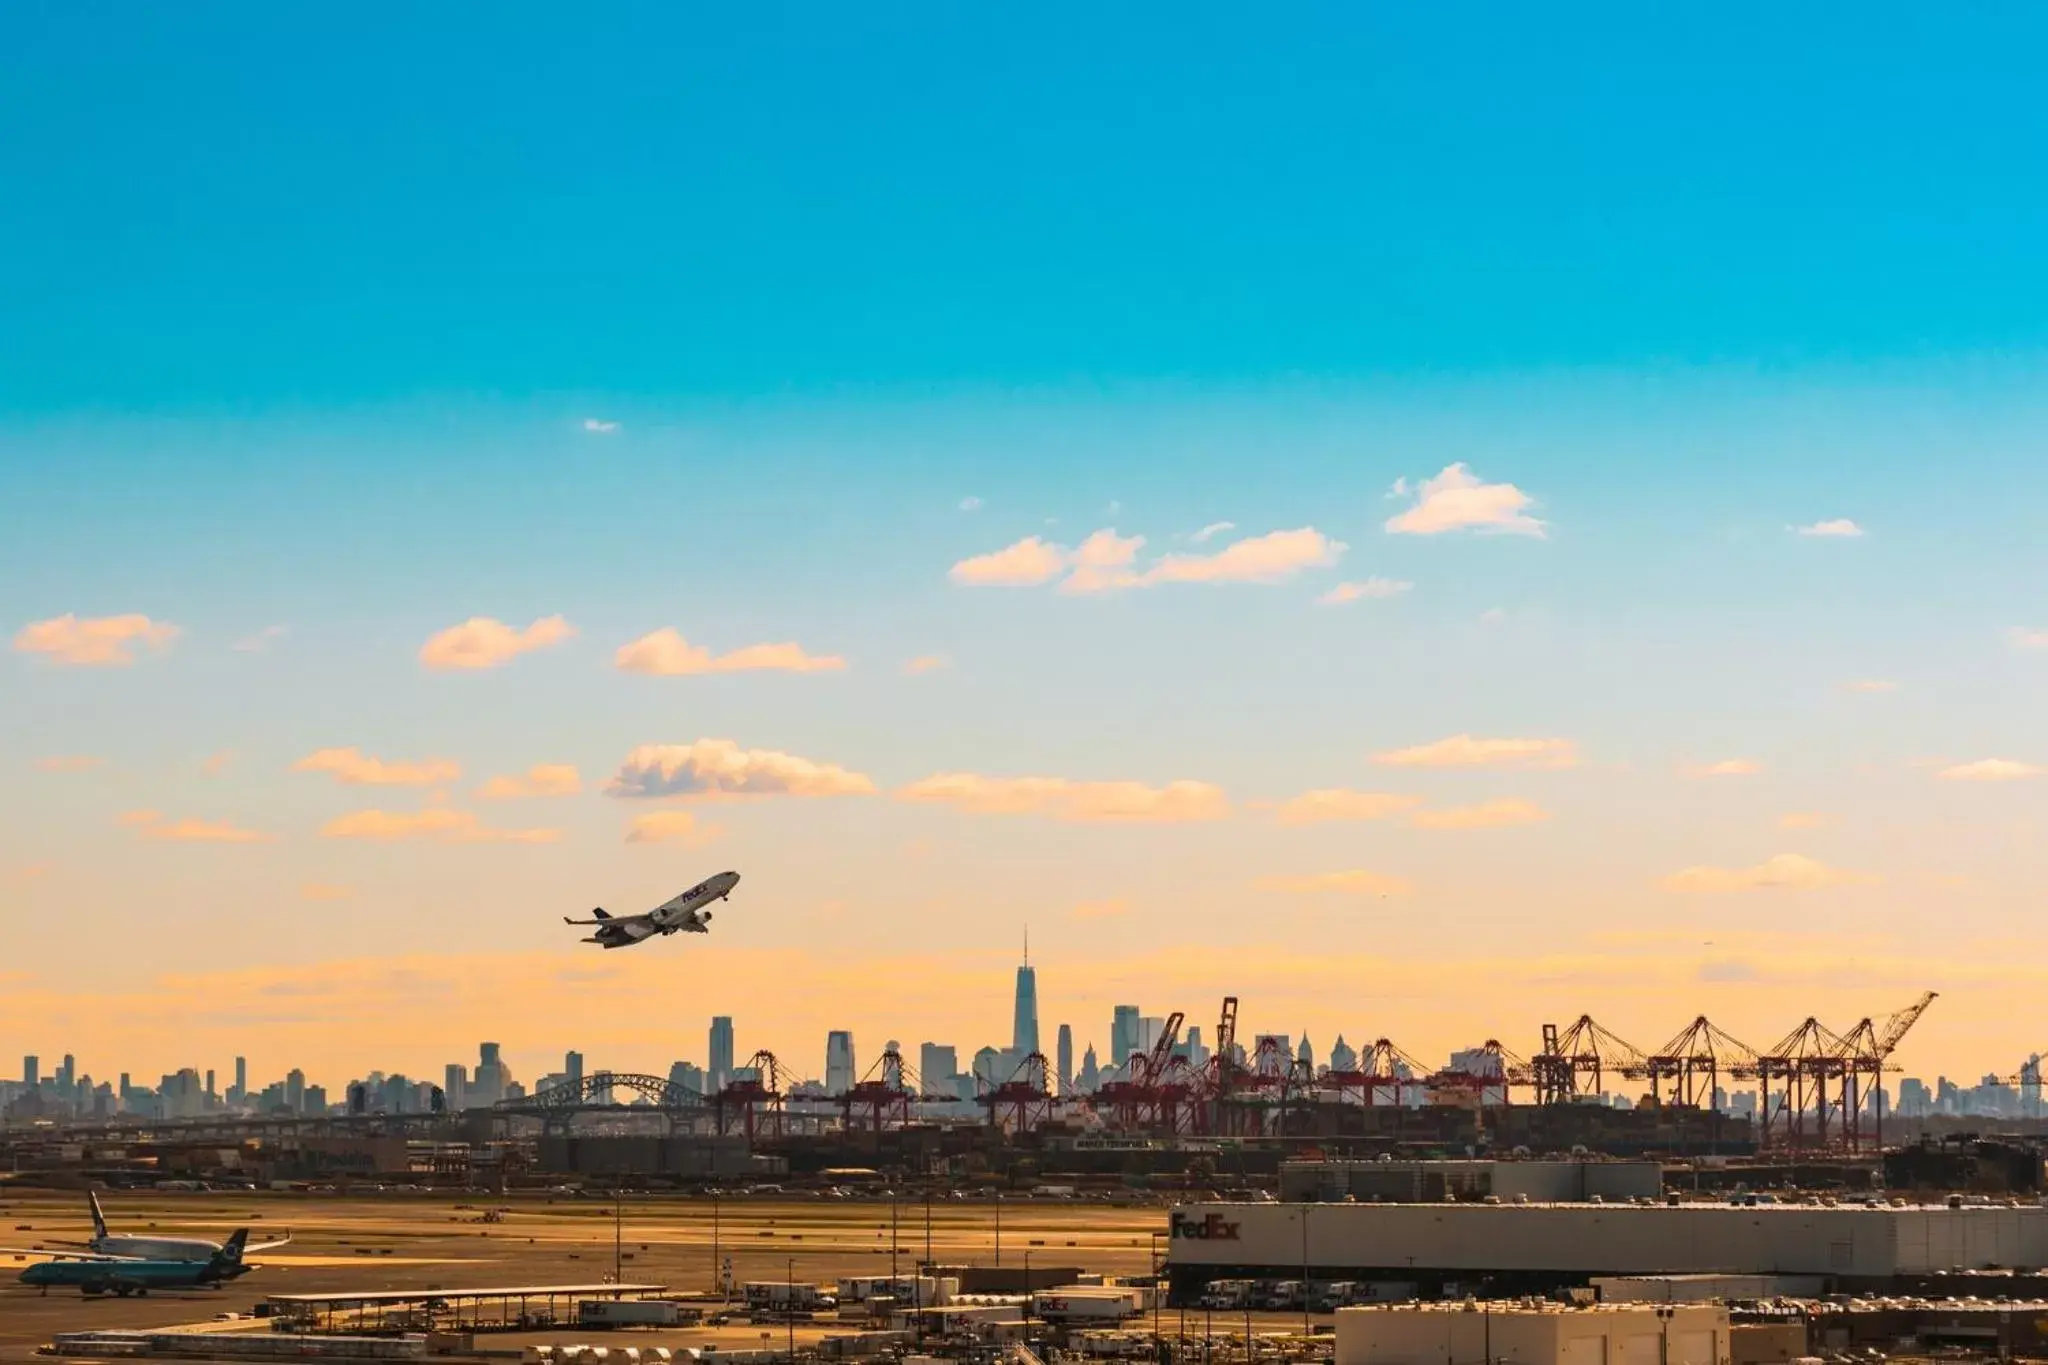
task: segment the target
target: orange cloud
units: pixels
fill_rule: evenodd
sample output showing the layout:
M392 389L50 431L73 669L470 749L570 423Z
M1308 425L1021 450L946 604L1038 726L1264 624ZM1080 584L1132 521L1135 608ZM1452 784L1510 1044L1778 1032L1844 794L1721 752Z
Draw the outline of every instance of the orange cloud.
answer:
M700 825L694 813L687 810L663 810L637 815L630 822L623 841L630 843L657 844L675 842L690 847L698 847L710 842L721 832L717 826Z
M125 667L134 664L138 644L160 652L182 633L179 627L138 614L82 619L69 614L29 624L16 634L12 644L17 651L41 655L50 663L71 666Z
M1388 766L1439 768L1488 767L1566 768L1576 765L1578 757L1574 742L1566 739L1476 738L1468 734L1459 734L1436 742L1377 754L1372 758L1375 763Z
M201 763L201 774L207 777L216 777L222 775L233 756L232 751L216 751Z
M944 669L949 666L949 662L945 657L937 655L923 655L911 659L904 664L903 671L909 675L919 675Z
M1862 538L1867 532L1855 521L1845 518L1829 519L1793 528L1799 536L1811 538Z
M1061 594L1078 595L1175 583L1278 583L1310 568L1332 566L1348 547L1309 526L1240 540L1213 554L1169 554L1139 572L1133 565L1146 542L1143 536L1122 537L1112 528L1097 530L1074 550L1030 536L998 551L960 561L950 570L954 581L973 586L1037 586L1066 574L1058 586Z
M225 820L213 821L191 818L167 822L159 812L151 810L138 810L125 813L119 817L120 824L135 829L143 839L180 842L243 843L264 842L275 837L263 832L238 827Z
M1687 770L1687 775L1696 778L1754 775L1763 772L1763 765L1755 761L1742 758L1735 758L1704 765L1695 766Z
M1207 783L1183 780L1156 787L1133 781L1083 781L1038 777L992 778L966 772L931 775L896 792L897 799L914 803L943 804L974 814L1043 815L1068 823L1141 824L1179 823L1218 820L1229 815L1229 804L1222 789Z
M1792 812L1781 816L1777 822L1778 828L1786 830L1802 830L1818 828L1828 823L1830 817L1822 813L1810 812Z
M103 767L107 761L104 757L82 755L43 756L34 760L34 766L40 771L48 773L76 773L90 771Z
M1878 694L1889 693L1897 690L1898 684L1892 681L1877 679L1852 680L1844 685L1845 690L1856 693L1869 694Z
M344 886L318 883L306 883L301 886L300 895L302 899L315 902L328 902L344 900L352 897L353 893L352 889Z
M1992 758L1951 766L1940 771L1938 775L1940 779L1960 781L2009 781L2035 777L2045 771L2038 765L2014 760Z
M1502 799L1471 806L1422 811L1411 817L1410 823L1416 828L1443 831L1459 831L1507 827L1541 822L1550 819L1549 813L1533 803L1518 799Z
M862 774L777 751L741 749L735 742L723 739L701 739L686 745L641 745L630 752L606 788L612 796L630 798L759 796L772 795L815 797L872 794L876 789L872 780Z
M462 768L455 761L443 758L430 758L417 762L396 761L388 763L376 757L363 754L353 747L321 749L293 763L292 771L329 774L342 785L378 785L427 786L452 782L460 778Z
M324 838L389 842L418 840L445 843L474 843L497 842L533 844L556 842L561 832L555 829L500 830L484 826L474 812L443 807L435 807L413 812L389 812L378 809L361 810L333 819L321 831Z
M675 676L756 671L781 671L803 673L845 670L846 660L837 656L811 656L795 642L751 645L715 657L707 648L689 644L674 628L662 628L621 647L615 654L615 666L623 671L660 676Z
M1527 513L1535 500L1510 483L1485 484L1464 463L1454 463L1413 489L1414 505L1385 522L1386 531L1397 534L1435 535L1465 529L1494 534L1515 534L1544 538L1545 523ZM1394 485L1396 497L1411 492L1405 480Z
M1112 581L1102 586L1123 587L1145 587L1176 583L1244 584L1276 584L1309 569L1334 566L1348 547L1312 527L1304 527L1292 530L1276 531L1234 542L1214 554L1172 554L1163 557L1133 579Z
M1339 583L1316 600L1325 605L1339 605L1363 599L1386 599L1401 595L1411 590L1413 586L1411 582L1375 576L1359 581Z
M531 768L523 775L507 775L495 777L478 788L475 794L480 799L511 799L575 795L581 790L580 774L572 764L541 764Z
M474 617L437 633L422 646L418 660L431 670L479 670L503 666L521 654L561 643L575 634L575 630L560 614L538 619L521 631L491 618Z
M1299 825L1339 821L1366 821L1383 819L1420 805L1420 798L1401 794L1363 792L1346 789L1319 789L1309 791L1286 802L1276 811L1275 820L1282 825Z
M1780 854L1750 868L1732 869L1697 866L1684 869L1663 880L1666 890L1693 893L1726 893L1773 889L1805 890L1876 884L1878 877L1834 868L1802 855Z
M1407 894L1413 887L1407 880L1360 869L1308 875L1280 875L1261 877L1254 885L1261 891L1301 895L1334 894L1365 896L1390 896Z
M1064 571L1067 565L1067 557L1062 548L1031 535L1000 550L964 559L953 565L949 574L955 582L972 586L1034 586L1050 581Z

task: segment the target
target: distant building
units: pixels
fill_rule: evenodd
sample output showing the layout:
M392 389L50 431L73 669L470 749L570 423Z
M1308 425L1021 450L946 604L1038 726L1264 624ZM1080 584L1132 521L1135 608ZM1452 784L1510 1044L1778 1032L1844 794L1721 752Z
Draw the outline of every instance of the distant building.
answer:
M1139 1019L1134 1051L1148 1055L1157 1044L1164 1032L1165 1020L1162 1016L1144 1016Z
M1359 1063L1359 1056L1356 1050L1349 1046L1340 1032L1332 1047L1329 1058L1328 1067L1332 1072L1350 1073L1357 1071Z
M1315 1069L1315 1062L1313 1046L1305 1032L1296 1055L1296 1060L1305 1068L1308 1073L1313 1074Z
M668 1073L668 1081L670 1085L701 1096L705 1095L705 1074L702 1069L689 1062L680 1060L672 1063Z
M1074 1077L1073 1037L1070 1024L1061 1024L1058 1030L1056 1066L1059 1094L1066 1095L1073 1093Z
M40 1060L38 1056L33 1054L24 1055L22 1067L23 1084L26 1089L32 1090L38 1088L40 1083Z
M1096 1053L1091 1043L1086 1049L1078 1078L1079 1089L1084 1093L1093 1093L1100 1085L1100 1073Z
M985 1046L976 1052L973 1059L972 1072L974 1078L985 1086L992 1087L1008 1079L1007 1075L999 1074L1002 1054L996 1048Z
M467 1080L465 1068L461 1063L450 1063L444 1067L444 1082L442 1087L446 1110L453 1112L462 1112L467 1106Z
M824 1087L828 1095L837 1096L851 1091L858 1079L852 1033L845 1030L835 1030L827 1034Z
M585 1060L583 1054L578 1051L570 1050L565 1055L563 1072L569 1084L580 1087L585 1074Z
M1286 1035L1260 1034L1254 1040L1253 1059L1260 1075L1283 1075L1294 1055L1290 1037Z
M714 1016L710 1023L707 1071L713 1089L721 1089L734 1078L735 1056L733 1021L729 1016Z
M1017 970L1015 989L1011 1051L1019 1060L1040 1051L1038 1013L1035 971L1028 963L1028 943L1027 939L1026 960Z
M1138 1050L1141 1024L1139 1007L1135 1005L1118 1005L1114 1007L1110 1041L1111 1066L1120 1068L1133 1052Z
M920 1048L918 1074L924 1093L930 1095L950 1095L958 1093L959 1071L956 1047L926 1041Z

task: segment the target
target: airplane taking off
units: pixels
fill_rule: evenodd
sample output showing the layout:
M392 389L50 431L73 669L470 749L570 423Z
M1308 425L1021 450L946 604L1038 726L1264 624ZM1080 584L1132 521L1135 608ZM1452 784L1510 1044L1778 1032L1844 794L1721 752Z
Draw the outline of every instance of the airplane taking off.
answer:
M683 932L708 933L712 912L704 907L715 901L726 899L740 880L738 872L726 871L712 877L644 914L614 917L601 908L593 909L594 919L580 920L564 917L565 924L598 926L596 933L580 941L598 944L606 949L628 946L649 938Z
M65 1246L81 1246L103 1257L165 1262L209 1262L225 1250L225 1244L197 1238L144 1237L115 1235L110 1232L96 1193L87 1192L94 1234L87 1243L56 1243ZM252 1246L243 1245L241 1251L255 1253L274 1249L286 1245L291 1239L289 1232L281 1239Z

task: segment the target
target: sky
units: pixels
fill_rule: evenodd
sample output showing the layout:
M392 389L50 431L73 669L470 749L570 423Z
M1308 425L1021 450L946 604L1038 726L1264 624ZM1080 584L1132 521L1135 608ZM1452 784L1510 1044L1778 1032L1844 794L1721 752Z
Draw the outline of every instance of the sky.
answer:
M1519 10L1504 6L1091 9L538 7L324 16L227 3L199 13L17 6L0 32L0 337L0 1056L74 1053L90 1072L299 1067L332 1086L374 1068L431 1076L491 1038L529 1081L572 1047L619 1071L703 1060L709 1016L816 1076L828 1028L851 1027L863 1069L887 1039L1002 1045L1027 928L1044 1021L1105 1052L1117 1002L1213 1028L1223 994L1241 996L1245 1030L1392 1041L1429 1061L1492 1036L1521 1053L1582 1012L1648 1049L1701 1015L1762 1048L1813 1014L1836 1031L1942 993L1896 1058L1911 1075L2008 1073L2048 1043L2038 905L2048 862L2048 206L2035 6ZM728 866L745 878L708 935L601 952L560 917L643 909Z

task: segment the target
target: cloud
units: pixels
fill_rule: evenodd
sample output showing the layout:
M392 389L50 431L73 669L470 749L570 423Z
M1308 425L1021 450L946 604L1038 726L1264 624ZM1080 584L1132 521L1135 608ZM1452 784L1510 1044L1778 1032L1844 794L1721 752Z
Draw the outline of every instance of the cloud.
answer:
M1820 521L1793 528L1799 536L1811 538L1861 538L1866 532L1855 521L1845 518Z
M379 809L360 810L332 819L321 831L322 838L393 842L418 840L445 843L503 842L531 844L556 842L561 832L555 829L500 830L484 826L474 812L444 807L433 807L414 812L389 812Z
M1135 585L1136 578L1128 569L1146 542L1143 536L1121 537L1112 527L1093 532L1067 559L1073 571L1059 584L1059 591L1068 594L1082 594Z
M869 777L832 764L824 764L778 751L744 749L727 739L707 738L683 745L641 745L632 750L606 788L611 796L626 798L775 796L820 797L872 794L877 789Z
M1472 806L1420 811L1411 817L1409 824L1421 829L1447 831L1476 830L1538 823L1550 819L1549 813L1533 803L1519 799L1500 799Z
M1000 550L962 560L951 566L950 575L955 582L971 586L1034 586L1051 581L1067 568L1067 555L1061 547L1047 542L1035 535L1020 540Z
M1310 526L1239 540L1212 555L1169 555L1159 559L1129 586L1151 586L1168 583L1220 583L1275 584L1308 569L1333 566L1348 547Z
M1254 886L1261 891L1303 895L1322 894L1339 894L1363 896L1394 896L1407 894L1412 888L1409 881L1360 869L1305 875L1273 875L1259 878Z
M795 642L755 644L714 656L706 647L691 645L674 629L664 627L616 650L614 666L623 671L656 676L678 676L756 671L776 671L806 673L845 670L845 659L835 656L811 656Z
M16 651L41 655L50 663L71 666L125 667L135 663L137 644L159 653L182 633L179 627L138 614L81 619L70 613L24 626L12 640Z
M36 758L33 765L37 770L47 773L77 773L95 770L104 766L107 761L104 757L84 755L60 755Z
M16 875L23 882L41 880L49 876L54 870L54 864L47 862L35 862L21 866Z
M288 628L283 625L273 625L264 628L256 633L233 643L230 647L234 652L255 653L267 652L271 643L285 635Z
M292 772L326 773L343 785L431 786L457 781L461 775L461 766L453 760L435 757L416 762L398 761L388 763L378 757L362 754L355 747L322 749L309 754L292 765Z
M645 844L680 843L687 847L699 847L714 840L722 831L716 826L700 824L694 812L686 810L660 810L637 815L630 821L624 838L624 842Z
M1938 775L1941 779L1959 781L2004 781L2031 778L2039 775L2044 771L2040 766L2015 760L1992 758L1952 766L1942 769Z
M965 512L974 512L982 509L985 504L981 497L970 495L962 499L958 505L958 510Z
M1364 580L1340 583L1317 599L1324 605L1337 605L1363 599L1387 599L1401 595L1413 589L1412 582L1375 576Z
M332 902L352 898L353 890L346 886L318 883L305 883L300 888L300 897L304 900L318 902Z
M613 434L620 430L620 423L615 420L608 420L596 418L587 418L582 421L581 427L586 433L601 434Z
M1763 766L1758 762L1744 758L1733 758L1704 765L1696 765L1686 770L1687 775L1694 778L1704 778L1754 775L1763 772Z
M1784 830L1805 830L1819 828L1829 823L1831 817L1823 813L1815 812L1792 812L1781 816L1777 822L1777 827Z
M1301 825L1341 821L1367 821L1387 818L1418 806L1421 798L1399 794L1355 791L1347 789L1319 789L1306 792L1289 800L1278 808L1274 819L1282 825Z
M1703 983L1731 983L1756 981L1760 974L1754 965L1744 961L1733 959L1718 959L1701 964L1696 973L1696 979Z
M1205 543L1216 535L1235 530L1237 525L1229 521L1218 521L1206 525L1188 537L1193 543Z
M135 829L139 837L151 840L185 842L234 843L266 842L275 836L262 832L238 827L225 820L213 821L191 818L168 821L154 810L139 810L125 813L119 818L122 825Z
M1516 534L1544 538L1546 524L1526 512L1535 501L1511 483L1485 484L1463 463L1453 463L1414 490L1414 505L1384 522L1389 533L1431 535L1466 529L1492 534ZM1406 495L1409 491L1404 483L1396 482L1395 495Z
M1375 754L1372 761L1384 766L1442 768L1486 767L1491 768L1565 768L1577 765L1578 757L1574 741L1556 738L1478 738L1461 733L1436 742Z
M2006 633L2006 638L2013 648L2027 651L2048 650L2048 629L2037 629L2021 627L2012 627Z
M1494 607L1481 612L1478 619L1480 623L1488 625L1500 624L1507 620L1508 614L1504 608Z
M1068 914L1074 921L1085 922L1124 917L1130 912L1131 906L1127 900L1120 898L1084 901L1076 904Z
M918 675L941 670L949 667L949 662L943 655L922 655L908 660L903 667L904 674Z
M897 799L907 802L948 805L968 813L995 815L1043 815L1066 823L1157 824L1212 821L1227 817L1230 805L1222 789L1209 783L1181 780L1156 787L1135 781L1080 781L1043 777L988 777L970 773L947 773L930 776L897 791Z
M521 654L558 644L576 633L560 614L538 619L521 631L492 618L472 617L461 624L439 631L422 646L418 658L428 670L479 670L502 666Z
M1875 884L1879 879L1874 876L1834 868L1810 858L1795 854L1780 854L1750 868L1732 869L1698 866L1687 868L1664 879L1663 885L1667 890L1690 893L1727 893L1771 889L1804 890Z
M201 774L206 777L218 777L223 773L233 757L232 751L221 750L209 755L200 765Z
M475 795L480 799L493 800L576 795L581 789L580 775L572 764L541 764L531 767L524 775L503 775L492 778L477 789Z

